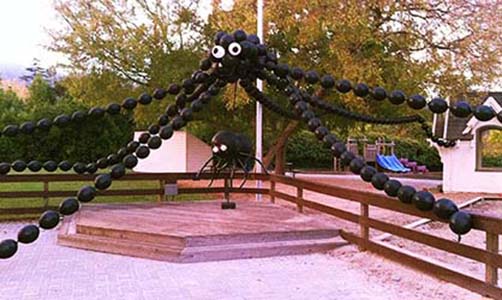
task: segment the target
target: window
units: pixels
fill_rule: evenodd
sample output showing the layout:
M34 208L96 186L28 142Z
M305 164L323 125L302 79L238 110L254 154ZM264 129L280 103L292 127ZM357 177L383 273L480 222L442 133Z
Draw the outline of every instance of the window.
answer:
M483 171L490 171L494 170L498 171L502 171L502 128L496 127L485 127L480 129L479 130L477 136L477 169Z

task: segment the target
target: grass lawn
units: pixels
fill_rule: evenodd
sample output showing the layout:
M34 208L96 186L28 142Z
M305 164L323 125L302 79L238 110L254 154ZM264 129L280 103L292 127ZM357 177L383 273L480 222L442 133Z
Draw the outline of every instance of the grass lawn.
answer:
M22 208L43 207L46 203L42 197L36 198L0 198L0 208ZM148 195L146 196L97 196L92 203L122 203L139 202L158 201L158 195ZM115 180L109 189L117 190L124 189L144 189L159 188L159 181L146 180L144 181L121 181ZM43 182L30 182L8 183L2 183L0 178L0 191L4 192L11 191L43 191ZM72 182L53 182L49 183L49 191L75 191L75 194L84 185L92 185L92 181L74 181ZM174 197L174 201L183 201L204 200L211 199L211 195L203 194L182 194ZM0 216L0 220L26 219L37 218L40 215L9 215L5 214ZM60 197L58 198L50 198L47 204L50 206L57 206L64 199ZM22 174L29 174L32 172L25 172Z

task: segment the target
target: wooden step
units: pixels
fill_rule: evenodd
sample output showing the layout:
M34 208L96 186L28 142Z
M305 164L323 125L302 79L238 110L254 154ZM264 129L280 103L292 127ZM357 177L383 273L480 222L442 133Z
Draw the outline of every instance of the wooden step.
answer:
M137 257L157 260L177 262L180 258L180 253L182 249L178 247L171 247L148 242L141 242L125 240L114 238L91 236L80 234L71 234L67 235L61 234L58 237L58 244L64 246L94 251Z
M151 232L138 231L119 229L113 228L112 226L102 227L76 224L76 233L101 237L106 237L130 240L135 241L157 243L163 245L173 245L181 247L185 246L189 247L198 246L225 245L232 244L252 243L261 242L282 241L312 239L320 239L331 238L339 236L339 230L333 229L303 230L275 232L268 232L266 231L253 233L231 234L223 234L203 235L199 236L195 235L187 235L179 236L175 234L170 235Z
M188 247L182 251L180 258L180 262L186 263L191 262L198 262L243 259L258 258L278 256L297 255L325 252L349 244L339 237L334 238L309 240L299 240L281 241L258 243L250 243L225 245L194 247Z

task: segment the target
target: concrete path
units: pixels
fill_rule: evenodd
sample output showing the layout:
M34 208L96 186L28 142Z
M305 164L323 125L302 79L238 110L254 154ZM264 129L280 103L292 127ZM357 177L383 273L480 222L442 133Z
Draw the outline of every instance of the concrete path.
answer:
M323 254L203 263L185 264L168 263L79 250L55 245L57 231L44 231L38 241L31 245L22 245L14 257L7 260L0 260L0 299L66 299L122 299L285 299L348 299L367 300L401 299L384 286L368 280L364 270L356 269L349 263L328 255ZM0 240L14 237L25 222L0 223Z

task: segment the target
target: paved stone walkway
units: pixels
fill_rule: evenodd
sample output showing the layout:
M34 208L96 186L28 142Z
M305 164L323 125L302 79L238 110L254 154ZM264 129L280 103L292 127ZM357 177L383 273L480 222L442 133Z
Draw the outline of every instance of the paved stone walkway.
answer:
M362 270L354 269L349 263L338 260L334 257L322 254L189 264L175 264L86 251L63 247L55 245L57 231L45 231L35 244L20 247L19 251L13 258L0 261L0 299L66 299L122 299L285 299L348 299L367 300L400 299L385 287L373 282L368 282ZM17 231L27 222L0 223L0 239L16 237Z

